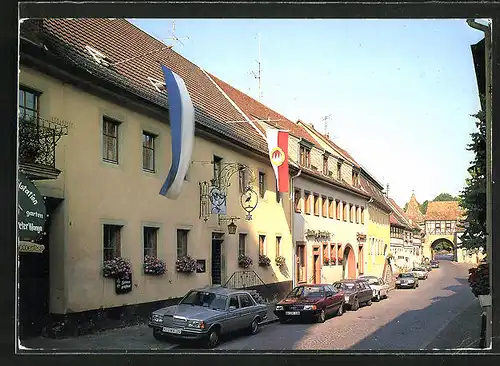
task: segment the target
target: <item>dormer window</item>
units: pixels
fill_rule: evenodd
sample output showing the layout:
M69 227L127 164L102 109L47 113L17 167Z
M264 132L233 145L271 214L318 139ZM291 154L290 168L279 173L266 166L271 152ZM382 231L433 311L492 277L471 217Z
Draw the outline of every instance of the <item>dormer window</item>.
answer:
M328 175L329 171L328 159L328 155L324 154L326 155L323 155L323 173L324 175Z
M341 172L342 165L342 161L338 161L337 164L337 179L340 180L341 180L342 175Z
M359 172L353 170L352 175L352 185L356 187L359 186Z
M161 92L165 91L166 87L165 82L155 79L151 77L148 77L149 82L150 82L155 89L159 92Z
M311 149L305 146L301 145L300 148L300 165L307 168L310 168L311 164L311 159L310 155L311 153Z
M110 62L108 57L94 48L90 46L86 46L86 49L92 56L97 63L102 65L106 67L110 66Z

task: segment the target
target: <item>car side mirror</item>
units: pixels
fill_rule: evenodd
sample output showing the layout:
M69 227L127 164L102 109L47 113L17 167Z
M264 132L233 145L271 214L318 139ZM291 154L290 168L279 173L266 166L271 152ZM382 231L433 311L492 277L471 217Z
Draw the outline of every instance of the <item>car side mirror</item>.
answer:
M234 306L230 306L228 310L231 311L237 310L236 309L236 307Z

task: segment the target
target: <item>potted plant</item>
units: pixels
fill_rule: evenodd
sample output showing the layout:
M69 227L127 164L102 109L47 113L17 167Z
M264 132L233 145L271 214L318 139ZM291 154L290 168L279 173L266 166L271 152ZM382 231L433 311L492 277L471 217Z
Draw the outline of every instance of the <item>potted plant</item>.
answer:
M270 258L268 256L264 255L259 255L259 265L265 267L266 267L270 266L271 262Z
M284 267L286 263L286 261L285 257L281 256L277 256L275 259L275 261L276 265L280 268Z
M165 262L153 256L146 255L144 258L144 262L143 266L144 270L144 274L151 275L163 275L166 271L166 266Z
M330 264L330 258L329 258L326 256L325 255L323 259L323 263L326 267L327 266Z
M240 255L238 258L238 263L239 267L244 268L249 268L253 263L253 261L251 257L244 255Z
M128 259L125 259L120 257L116 257L111 259L103 261L103 269L102 267L103 276L107 278L115 278L126 275L132 275L132 270L131 265Z
M337 258L333 256L330 258L330 265L336 265L337 263Z
M489 268L487 263L482 263L478 267L469 269L469 277L468 281L471 288L472 293L477 297L478 297L482 307L491 306L491 299L489 283Z
M198 268L198 264L196 260L191 258L190 256L183 256L185 257L180 257L176 262L176 271L182 273L190 273L195 272Z

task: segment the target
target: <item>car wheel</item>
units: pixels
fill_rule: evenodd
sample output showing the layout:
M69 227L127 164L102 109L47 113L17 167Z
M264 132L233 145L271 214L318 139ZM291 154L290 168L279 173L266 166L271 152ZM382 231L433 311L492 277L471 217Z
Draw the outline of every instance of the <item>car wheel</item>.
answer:
M372 300L371 299L367 301L366 304L367 306L371 306L372 304Z
M160 341L164 341L165 339L164 335L160 332L161 331L157 329L153 329L153 335L156 340Z
M321 309L321 311L317 318L317 322L320 323L324 323L326 319L326 314L324 309Z
M380 292L379 292L376 297L376 301L378 302L381 301L382 298L381 297Z
M344 303L341 303L341 304L338 309L336 315L337 316L342 316L344 312Z
M253 320L250 326L250 334L252 335L256 334L259 330L259 319L257 318Z
M219 333L218 329L211 329L208 334L207 337L207 346L208 348L212 348L216 347L219 343L220 339L219 338Z
M353 306L352 304L351 308L353 311L357 311L359 308L359 302L357 298L354 301Z

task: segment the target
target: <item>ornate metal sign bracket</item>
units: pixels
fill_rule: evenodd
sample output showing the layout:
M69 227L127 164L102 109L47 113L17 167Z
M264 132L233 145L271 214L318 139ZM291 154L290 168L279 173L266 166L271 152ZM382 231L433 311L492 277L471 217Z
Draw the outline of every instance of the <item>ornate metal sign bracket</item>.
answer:
M239 178L241 194L240 201L241 206L246 212L246 220L252 220L251 212L256 208L258 201L258 195L252 187L252 183L255 182L255 174L251 168L244 164L232 162L223 162L217 178L214 178L209 181L200 182L200 218L207 222L211 214L226 215L226 208L228 189L231 185L232 177L237 173L243 173ZM204 162L193 161L193 163L214 164L214 162L202 161Z

